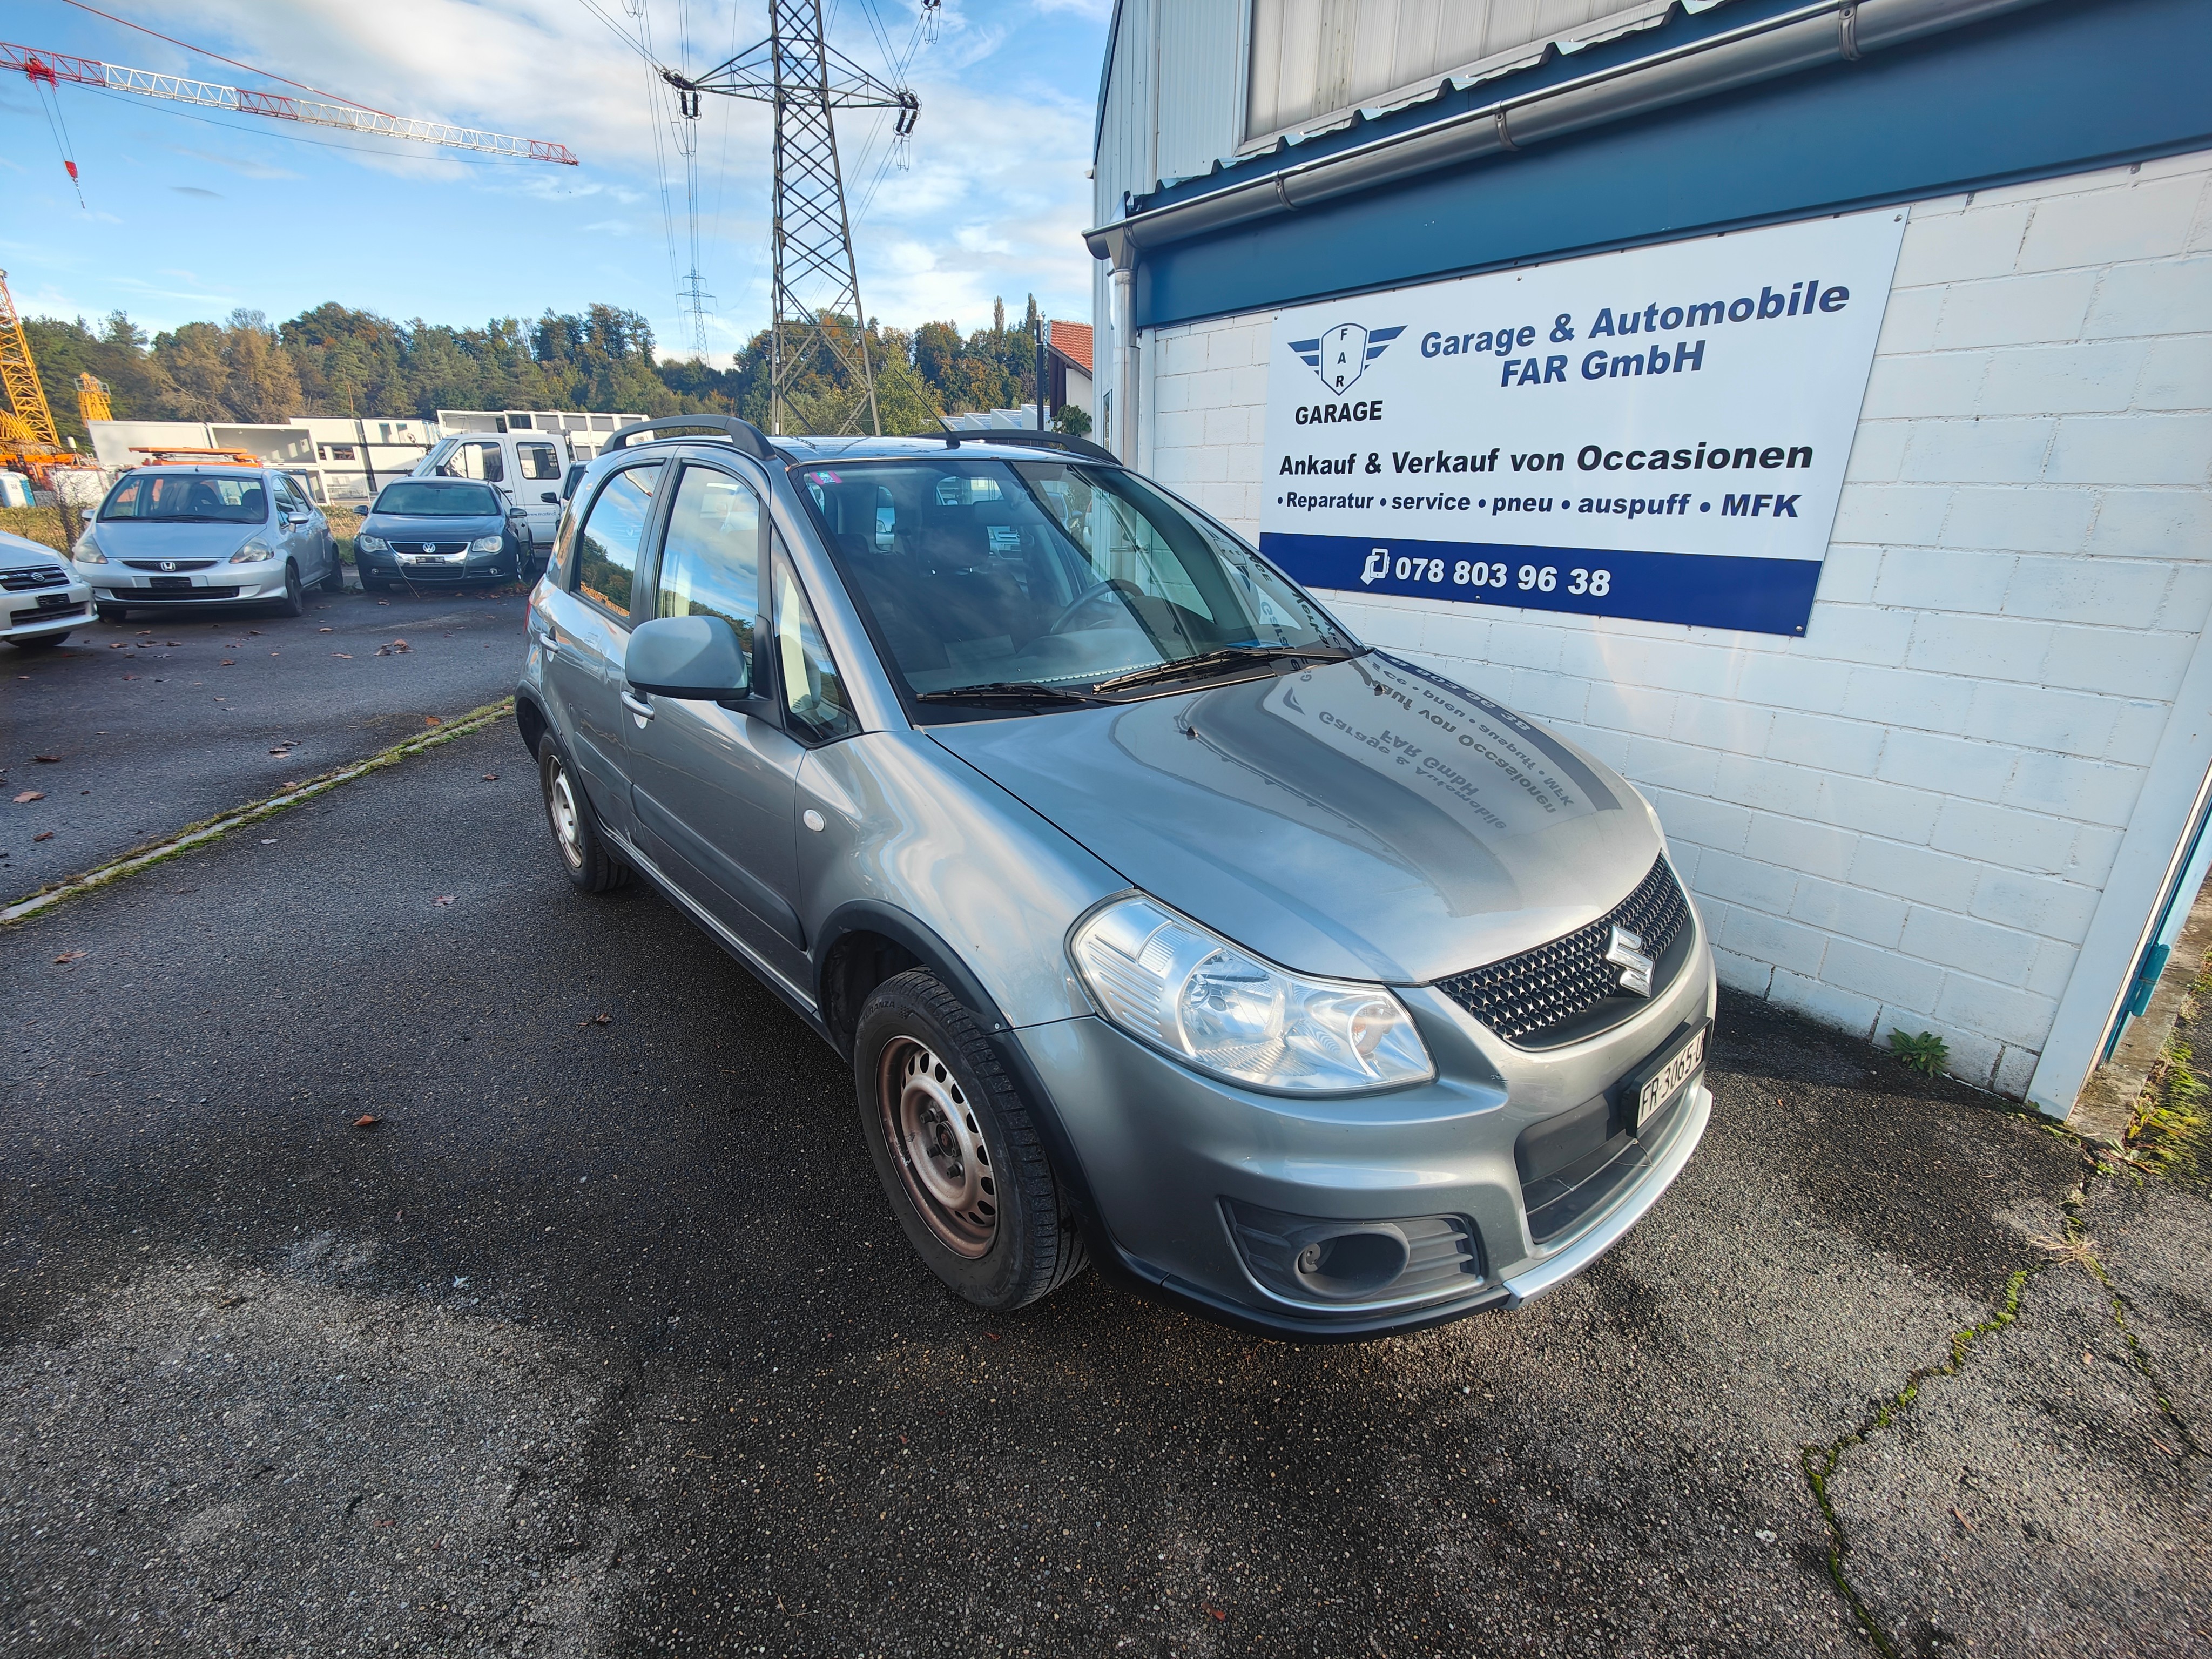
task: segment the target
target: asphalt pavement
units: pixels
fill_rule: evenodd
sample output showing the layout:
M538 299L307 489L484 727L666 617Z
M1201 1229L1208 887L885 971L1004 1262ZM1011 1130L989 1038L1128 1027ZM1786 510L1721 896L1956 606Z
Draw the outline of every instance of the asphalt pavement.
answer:
M448 719L510 694L523 663L523 590L514 587L309 596L301 618L199 606L84 626L60 647L32 653L0 648L0 903L87 870L165 834L386 748L424 729L426 718Z
M1023 1316L990 1318L946 1295L908 1253L867 1162L843 1065L670 907L647 891L574 895L544 841L529 760L504 720L0 933L13 1097L0 1132L0 1653L1072 1655L1332 1656L1853 1654L1889 1654L2180 1655L2211 1651L2212 1205L2198 1188L2090 1163L2072 1139L1761 1006L1723 1001L1709 1138L1674 1189L1594 1271L1524 1309L1360 1347L1304 1348L1230 1333L1085 1278Z

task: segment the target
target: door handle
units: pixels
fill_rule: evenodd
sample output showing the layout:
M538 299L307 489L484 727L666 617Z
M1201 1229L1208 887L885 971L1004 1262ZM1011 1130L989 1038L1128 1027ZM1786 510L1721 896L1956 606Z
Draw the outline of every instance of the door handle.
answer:
M641 720L649 720L654 717L655 709L650 702L635 696L627 688L619 693L621 702L632 714Z
M556 634L549 630L536 636L538 643L549 656L558 654L560 648L559 641Z

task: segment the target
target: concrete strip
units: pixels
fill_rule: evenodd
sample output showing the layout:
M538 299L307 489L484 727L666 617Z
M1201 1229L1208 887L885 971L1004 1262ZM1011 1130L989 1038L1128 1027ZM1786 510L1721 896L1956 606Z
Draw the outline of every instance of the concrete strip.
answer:
M2109 1060L2094 1071L2064 1123L2067 1129L2085 1139L2112 1146L2123 1144L2138 1101L2176 1024L2183 1001L2202 971L2208 947L2212 945L2212 879L2198 892L2145 1012L2130 1022Z
M135 852L0 908L0 925L14 924L51 907L131 874L192 848L302 803L360 776L479 729L512 712L512 697L471 711L428 732L283 793L181 830L164 842Z

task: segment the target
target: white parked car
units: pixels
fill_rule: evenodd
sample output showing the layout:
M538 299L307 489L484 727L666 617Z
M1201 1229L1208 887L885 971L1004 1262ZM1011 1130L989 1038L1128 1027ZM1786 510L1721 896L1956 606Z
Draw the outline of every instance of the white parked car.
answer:
M21 650L48 648L66 641L74 629L88 622L91 592L61 555L40 543L0 531L0 605L4 605L0 635Z
M301 615L304 586L318 583L329 593L343 591L344 569L325 516L289 475L274 469L192 465L143 466L129 471L114 485L73 552L78 570L94 588L97 612L103 621L121 621L131 609L239 603L271 605L283 616Z

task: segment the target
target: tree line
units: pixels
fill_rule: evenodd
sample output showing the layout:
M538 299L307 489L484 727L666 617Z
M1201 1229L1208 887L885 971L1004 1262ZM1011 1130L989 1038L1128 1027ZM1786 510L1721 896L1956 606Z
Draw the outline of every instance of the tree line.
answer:
M88 372L108 385L114 417L275 424L301 415L432 417L437 409L584 409L648 414L726 412L767 423L771 337L759 332L721 369L696 360L660 362L650 324L637 312L598 303L576 314L548 311L532 322L504 317L476 327L393 319L330 301L276 325L258 310L234 310L225 322L193 322L150 337L120 310L99 323L35 317L23 325L60 433L85 445L88 436L77 413L76 376ZM1004 301L994 301L993 326L963 336L953 323L931 322L908 332L869 319L864 331L886 433L934 432L939 415L1018 405L1035 398L1034 296L1023 319L1010 328ZM836 429L853 401L855 380L841 360L859 348L857 319L830 318L843 351L814 353L793 388L787 426L796 431Z

